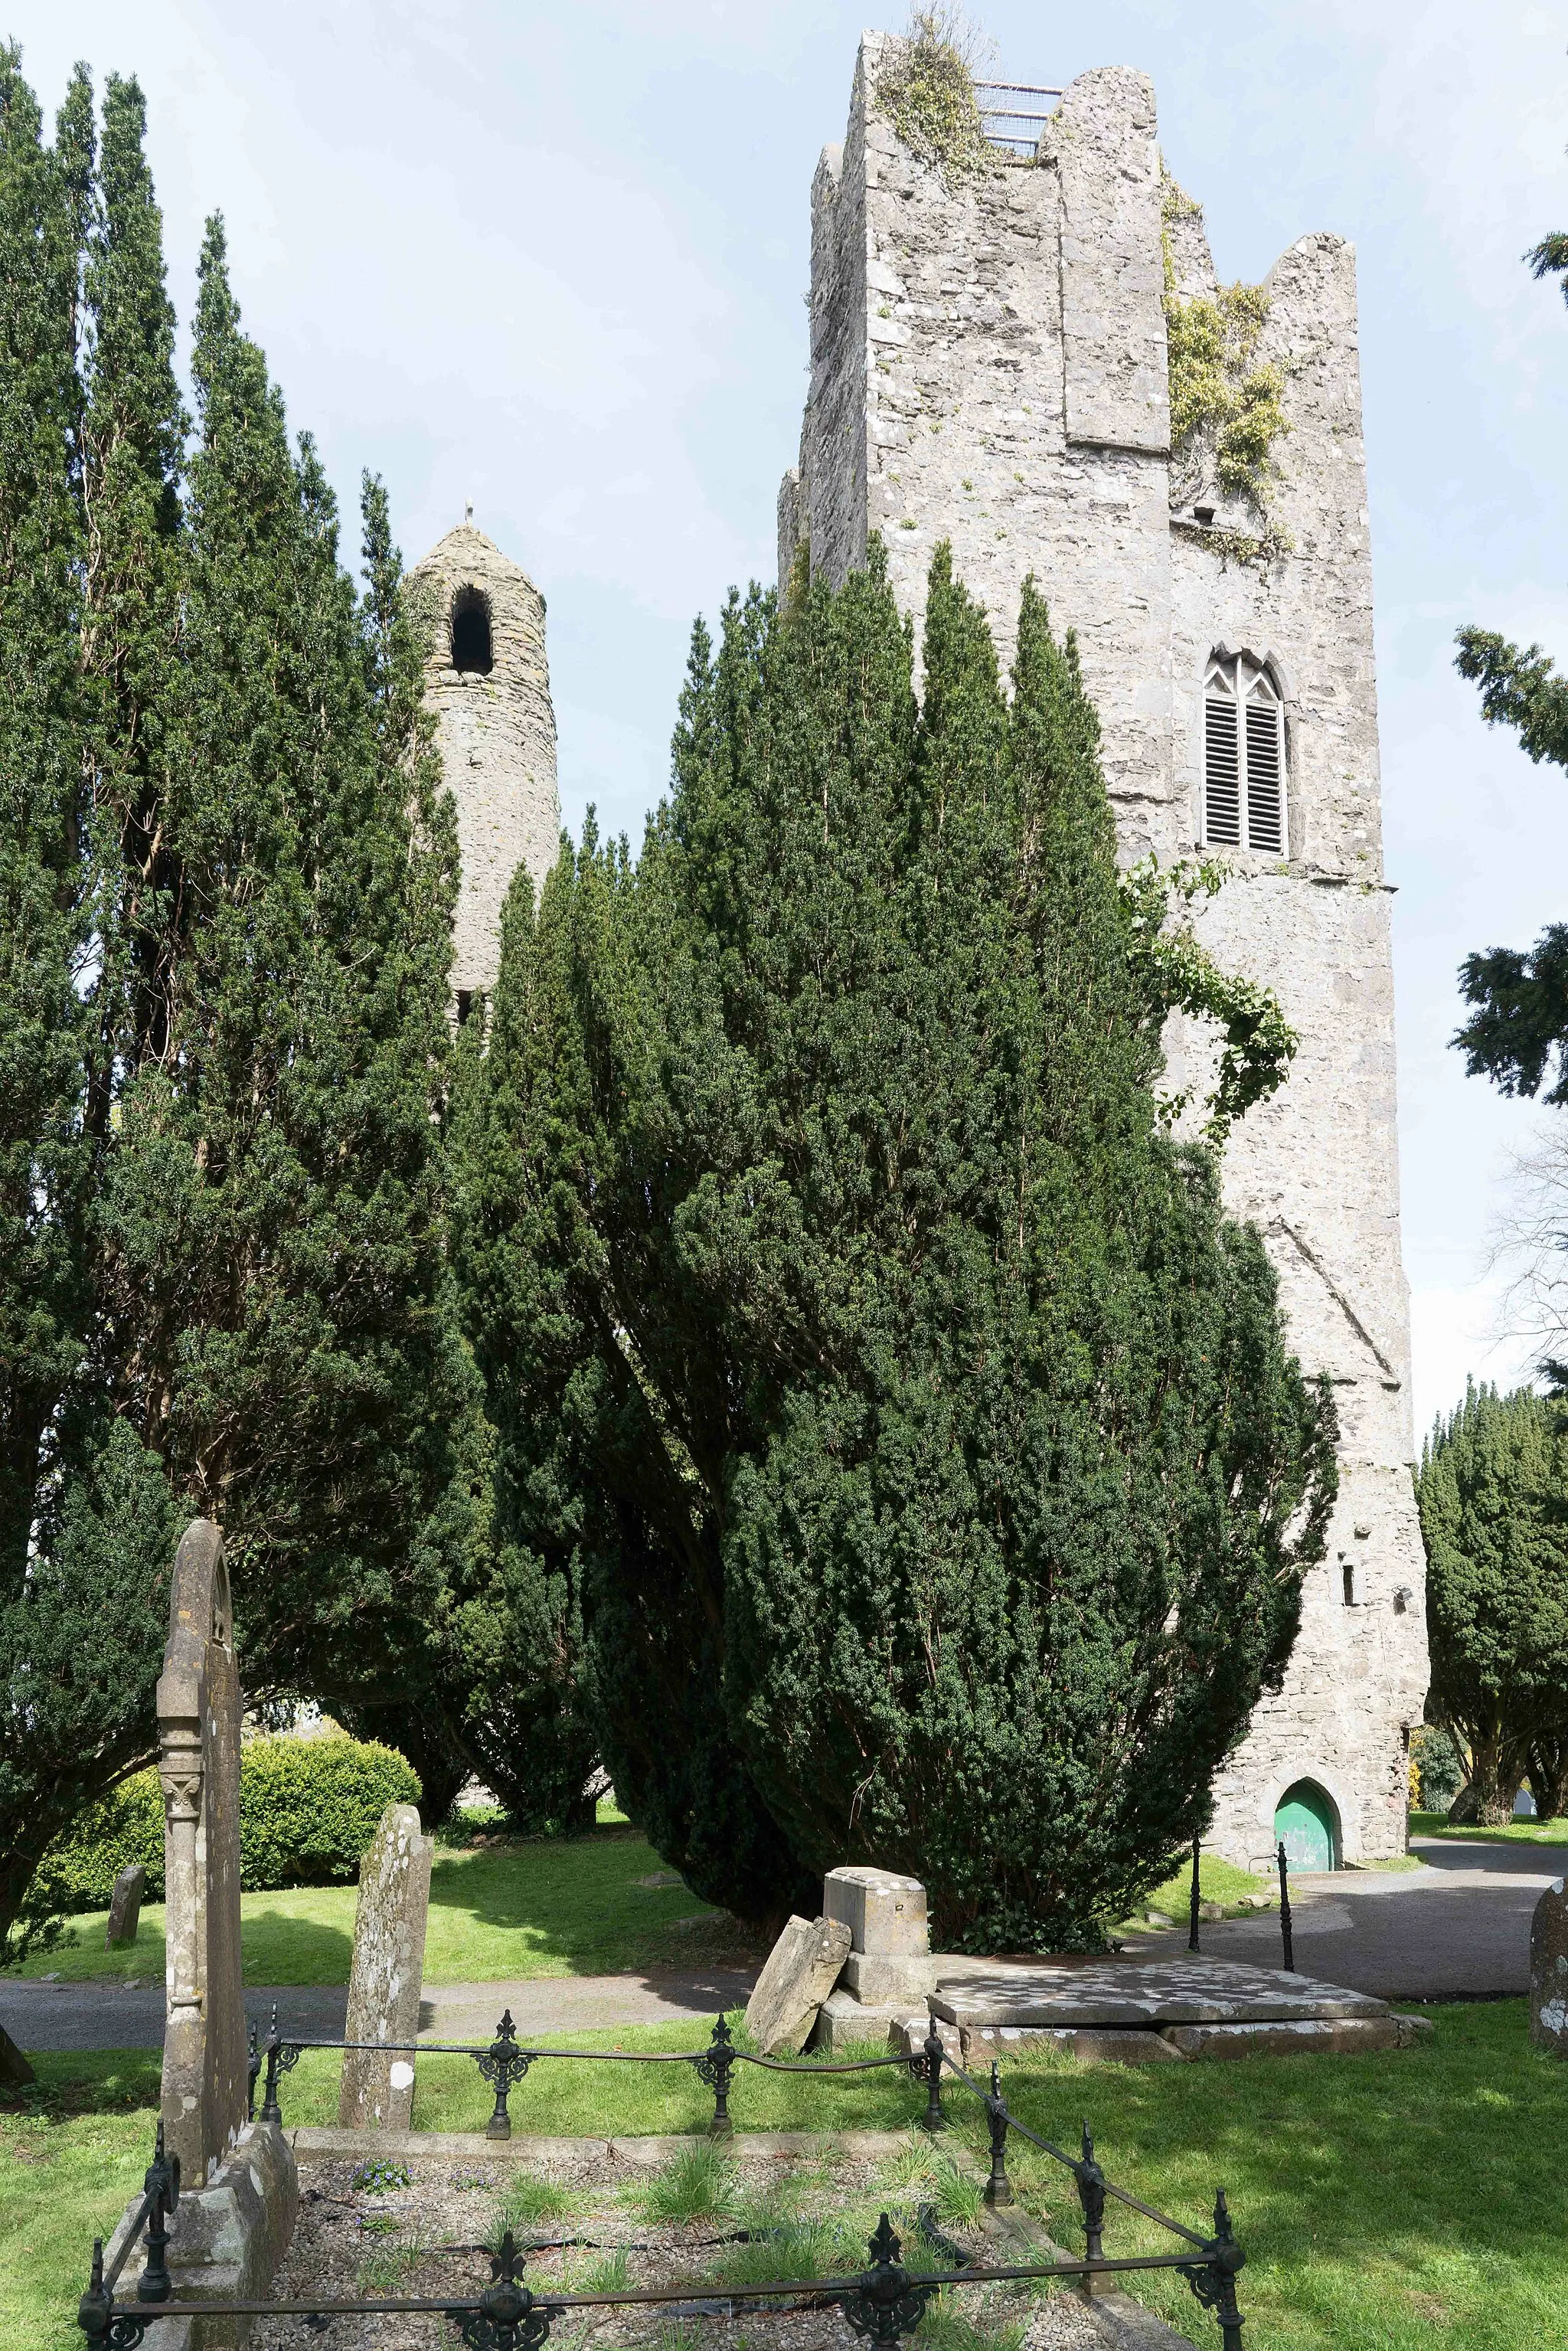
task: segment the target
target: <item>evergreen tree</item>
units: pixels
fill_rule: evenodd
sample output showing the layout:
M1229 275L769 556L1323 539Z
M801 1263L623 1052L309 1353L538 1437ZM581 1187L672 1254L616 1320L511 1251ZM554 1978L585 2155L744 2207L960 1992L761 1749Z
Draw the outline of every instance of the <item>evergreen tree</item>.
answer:
M538 1071L516 1123L536 1144L537 1259L559 1284L583 1488L598 1499L583 1562L608 1762L624 1801L699 1891L761 1919L802 1900L823 1865L853 1857L915 1870L931 1887L943 1936L971 1948L1040 1947L1093 1937L1204 1824L1210 1779L1290 1654L1301 1568L1320 1554L1333 1484L1332 1406L1309 1394L1282 1345L1272 1277L1256 1235L1222 1219L1210 1155L1172 1146L1155 1100L1159 1019L1131 904L1118 886L1092 711L1030 588L1009 705L983 621L938 555L928 593L925 707L913 695L910 644L877 552L841 592L799 579L785 603L731 600L716 654L698 630L675 744L675 789L636 866L592 840L551 882L525 958L540 1000Z
M217 1518L229 1545L247 1692L351 1699L419 1683L482 1545L486 1467L476 1378L459 1328L445 1247L443 1158L434 1117L442 1087L455 834L430 748L382 490L366 483L366 598L339 566L334 508L308 438L295 453L260 351L242 332L215 223L203 254L193 355L198 434L187 467L157 210L141 151L142 101L133 84L110 82L96 175L86 75L75 79L50 151L12 53L0 70L4 578L0 578L0 774L8 820L0 846L1 1353L0 1625L0 1933L23 1910L37 1855L83 1803L148 1757L174 1532L193 1508Z
M1501 1397L1493 1387L1469 1385L1464 1404L1436 1426L1423 1451L1416 1493L1428 1558L1427 1592L1432 1677L1427 1709L1469 1753L1470 1782L1458 1801L1467 1813L1493 1825L1511 1819L1516 1792L1527 1773L1542 1816L1568 1810L1563 1766L1568 1761L1568 1415L1560 1404L1525 1388Z

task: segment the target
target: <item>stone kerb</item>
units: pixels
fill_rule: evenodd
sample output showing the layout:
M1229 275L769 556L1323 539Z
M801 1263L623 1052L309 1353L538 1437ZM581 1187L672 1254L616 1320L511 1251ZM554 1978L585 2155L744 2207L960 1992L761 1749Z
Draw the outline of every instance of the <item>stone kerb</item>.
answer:
M434 1839L421 1834L420 1813L413 1804L392 1802L384 1811L371 1847L361 1859L345 2040L408 2045L417 2036ZM340 2126L404 2130L411 2128L414 2070L411 2054L396 2046L388 2051L350 2049L345 2055L340 2098Z
M1539 1897L1532 1917L1531 1938L1530 2039L1533 2046L1568 2058L1568 1902L1564 1880L1559 1878Z
M161 2105L166 2149L180 2164L180 2195L167 2252L176 2298L222 2303L262 2294L290 2240L298 2208L298 2174L292 2153L275 2122L247 2124L248 2076L240 1940L239 1755L242 1705L221 1536L211 1521L195 1520L183 1537L172 1569L169 1635L157 1695L161 1779L165 1802L167 2006ZM178 2351L208 2351L245 2340L250 2319L217 2315L180 2324Z

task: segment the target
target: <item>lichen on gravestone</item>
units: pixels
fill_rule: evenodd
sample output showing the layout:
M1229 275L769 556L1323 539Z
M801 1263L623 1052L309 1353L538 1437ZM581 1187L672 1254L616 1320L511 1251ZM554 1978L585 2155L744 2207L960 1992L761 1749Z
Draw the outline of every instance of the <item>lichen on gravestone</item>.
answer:
M341 2126L403 2130L411 2127L414 2069L410 2047L417 2037L434 1839L422 1834L419 1813L412 1803L388 1804L361 1865L344 2040L382 2044L382 2048L350 2048L345 2053L338 2118Z

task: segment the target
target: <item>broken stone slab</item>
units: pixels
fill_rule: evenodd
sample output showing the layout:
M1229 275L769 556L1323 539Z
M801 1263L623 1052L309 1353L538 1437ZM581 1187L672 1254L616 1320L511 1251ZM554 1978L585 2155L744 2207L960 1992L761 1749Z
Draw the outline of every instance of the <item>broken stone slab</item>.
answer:
M1389 2015L1369 2017L1311 2018L1258 2022L1231 2022L1169 2025L1162 2035L1180 2054L1190 2059L1230 2059L1261 2055L1289 2055L1305 2053L1366 2053L1410 2046L1417 2034L1403 2030L1406 2026L1430 2025L1427 2020Z
M401 2129L411 2128L414 2068L409 2047L417 2038L434 1839L422 1834L419 1812L412 1803L389 1803L361 1863L344 2040L393 2044L386 2049L350 2049L345 2053L340 2095L339 2126Z
M857 1952L886 1958L919 1957L930 1951L926 1890L921 1882L912 1877L871 1866L845 1865L828 1872L824 1878L824 1916L845 1923L851 1928L851 1948Z
M778 1938L753 1991L744 2022L760 2053L797 2055L805 2046L823 2002L831 1992L851 1948L851 1930L844 1921L821 1916L811 1921L794 1914Z
M969 2072L1035 2052L1046 2052L1084 2063L1145 2064L1180 2060L1185 2053L1155 2029L1081 2028L1004 2028L961 2029L962 2063Z
M956 2064L964 2064L961 2031L948 2022L933 2019L928 2012L911 2012L899 2015L889 2028L888 2045L894 2053L907 2058L924 2056L925 2041L934 2023L947 2057Z
M1385 2016L1389 2004L1375 1997L1297 1974L1229 1960L1181 1958L1082 1964L1068 1962L973 1970L942 1977L930 1997L934 2013L970 2030L1014 2027L1103 2028Z
M1529 2025L1530 2042L1534 2047L1568 2057L1568 1899L1564 1893L1565 1880L1558 1879L1540 1896L1532 1915L1530 1948L1531 1961Z

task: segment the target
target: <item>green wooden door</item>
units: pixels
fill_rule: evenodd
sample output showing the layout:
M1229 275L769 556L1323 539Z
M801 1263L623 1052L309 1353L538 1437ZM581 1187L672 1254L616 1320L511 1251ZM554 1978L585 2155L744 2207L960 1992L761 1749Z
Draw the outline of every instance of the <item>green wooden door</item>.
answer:
M1275 1814L1275 1838L1283 1844L1291 1871L1311 1872L1333 1870L1336 1859L1333 1806L1322 1789L1310 1780L1295 1782L1281 1798Z

